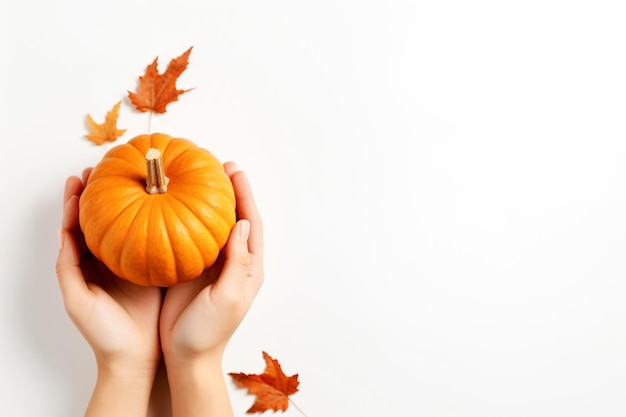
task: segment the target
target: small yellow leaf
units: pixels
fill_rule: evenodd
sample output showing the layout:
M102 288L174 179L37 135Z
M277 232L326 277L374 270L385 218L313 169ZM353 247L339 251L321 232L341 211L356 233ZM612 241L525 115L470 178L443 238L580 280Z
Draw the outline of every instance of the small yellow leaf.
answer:
M86 138L97 145L101 145L107 142L112 142L125 133L126 129L117 129L117 123L121 102L120 100L106 115L105 122L101 124L96 123L88 113L87 117L87 121L90 132L88 135L85 135Z

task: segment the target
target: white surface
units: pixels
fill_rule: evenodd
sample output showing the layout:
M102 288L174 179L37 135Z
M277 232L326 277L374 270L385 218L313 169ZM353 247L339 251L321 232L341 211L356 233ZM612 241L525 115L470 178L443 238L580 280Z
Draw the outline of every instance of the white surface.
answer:
M152 130L188 137L247 170L266 224L266 282L250 313L232 341L225 359L225 371L261 372L263 349L280 360L287 373L300 373L300 391L292 398L310 417L359 416L499 417L504 416L626 416L626 192L626 6L620 1L324 1L109 1L105 2L4 0L0 7L0 113L2 190L0 328L1 333L0 416L74 416L82 414L96 376L91 352L64 313L54 272L64 178L98 161L104 151L84 141L86 112L101 120L157 54L162 66L193 44L189 69L180 78L179 87L197 87L152 122ZM146 119L123 106L119 126L130 130L122 141L146 130ZM242 417L254 398L232 387L235 414ZM285 416L301 415L291 407Z

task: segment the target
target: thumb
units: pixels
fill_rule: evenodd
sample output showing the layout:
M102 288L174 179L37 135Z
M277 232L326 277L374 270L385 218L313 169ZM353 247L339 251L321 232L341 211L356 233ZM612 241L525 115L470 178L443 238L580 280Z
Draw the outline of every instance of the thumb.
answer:
M241 291L248 275L248 271L251 263L251 257L248 248L248 239L250 231L250 222L247 220L239 220L236 224L231 233L225 248L225 259L223 268L221 273L213 287L213 291L223 292L236 296Z
M68 230L62 229L59 232L59 238L60 248L56 264L56 271L61 292L65 303L66 309L71 310L76 298L88 290L80 266L80 254L76 240Z

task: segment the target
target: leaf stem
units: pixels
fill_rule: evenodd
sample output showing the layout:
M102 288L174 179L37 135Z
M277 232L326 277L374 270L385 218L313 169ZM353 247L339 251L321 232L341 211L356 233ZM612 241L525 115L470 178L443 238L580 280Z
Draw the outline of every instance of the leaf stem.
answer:
M307 416L300 407L298 407L296 403L290 398L289 397L289 401L304 417L308 417Z

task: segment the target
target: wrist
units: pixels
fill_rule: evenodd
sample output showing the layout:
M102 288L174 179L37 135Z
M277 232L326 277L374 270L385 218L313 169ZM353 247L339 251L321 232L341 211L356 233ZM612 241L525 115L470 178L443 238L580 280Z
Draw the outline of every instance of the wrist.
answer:
M98 378L102 378L133 382L137 384L141 382L152 384L160 361L144 360L146 361L110 360L106 360L98 357L96 358Z
M98 380L109 381L117 381L127 384L132 384L132 386L150 385L153 383L157 368L156 366L145 367L133 366L125 367L121 364L117 365L102 365L98 364L97 369L97 376Z
M165 362L171 394L172 408L174 417L184 416L189 417L216 415L227 417L232 416L232 412L224 375L222 368L222 361L221 356L208 356L197 357L192 360L175 360L165 356Z
M223 378L222 361L221 356L208 356L197 357L190 359L171 358L165 355L165 364L167 371L168 379L174 379L185 384L194 385L200 385L210 383L210 381Z
M163 345L163 358L168 369L181 368L181 370L188 369L189 371L191 367L207 367L211 369L221 365L223 354L226 346L217 346L210 349L204 349L178 348L166 345Z
M98 361L98 372L95 387L85 417L100 417L117 416L124 417L145 416L147 412L152 388L157 368L138 366L125 367L119 364L111 364Z

